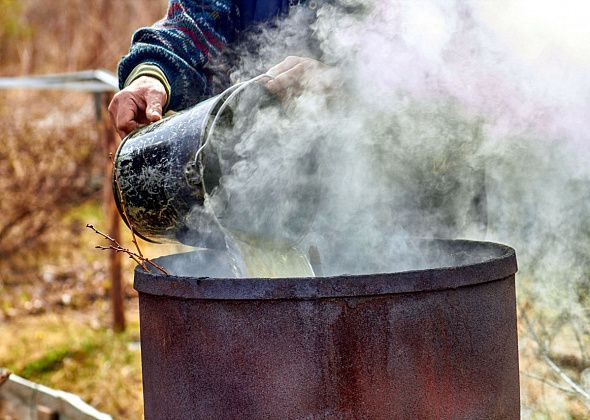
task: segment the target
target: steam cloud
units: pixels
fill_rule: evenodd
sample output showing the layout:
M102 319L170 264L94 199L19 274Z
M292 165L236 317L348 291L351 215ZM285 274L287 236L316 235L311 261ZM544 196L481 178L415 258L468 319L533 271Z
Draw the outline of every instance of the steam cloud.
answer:
M241 63L232 76L234 82L259 75L289 55L312 56L331 67L307 81L309 88L280 107L264 107L235 124L235 143L215 145L234 157L221 161L225 174L206 205L217 214L224 213L224 222L240 230L240 220L247 221L250 230L298 241L302 251L312 244L318 248L327 274L404 270L424 267L413 241L417 237L441 237L492 240L516 247L523 279L531 278L533 298L548 304L570 302L573 311L582 311L588 264L588 209L590 194L588 155L590 71L554 45L531 58L514 46L517 42L494 26L490 6L483 2L342 0L320 4L315 21L310 19L310 10L300 10L271 28L258 28L236 47ZM329 79L332 87L326 92L318 87Z
M516 249L520 270L517 282L521 303L534 305L538 312L560 320L563 315L584 335L581 348L588 338L590 227L590 52L589 7L573 0L553 4L551 0L450 1L446 0L337 0L321 3L313 20L311 11L302 9L271 27L258 28L246 35L228 56L241 59L232 77L233 82L244 81L263 73L289 55L314 57L330 67L304 80L307 90L278 106L253 107L247 99L236 108L233 129L212 140L223 175L203 207L194 208L194 230L207 231L205 214L214 213L231 231L263 237L276 247L295 243L304 254L311 247L320 252L323 275L402 271L446 264L426 257L415 238L443 237L487 240L508 244ZM201 252L188 265L180 261L171 271L183 275L223 277L245 272L243 266L226 271L220 253ZM534 23L517 20L533 10L541 22L539 30Z

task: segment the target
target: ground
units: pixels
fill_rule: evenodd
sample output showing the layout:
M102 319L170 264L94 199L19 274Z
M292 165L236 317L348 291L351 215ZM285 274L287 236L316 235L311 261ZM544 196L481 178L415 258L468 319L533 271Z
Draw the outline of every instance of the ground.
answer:
M143 414L140 347L139 342L138 297L132 286L133 263L127 258L124 262L127 330L118 334L112 332L106 254L93 248L102 241L98 236L84 227L86 223L92 223L98 228L104 229L100 205L94 201L83 205L64 218L65 222L58 231L56 245L46 256L37 260L39 275L1 276L0 287L0 365L25 378L55 388L75 393L88 403L118 419L141 419ZM521 380L522 417L534 419L586 419L588 410L580 401L540 359L537 345L528 332L522 315L524 309L534 321L554 316L546 310L542 314L526 302L526 279L519 277L519 344ZM553 338L556 343L553 347L557 352L550 355L575 380L580 381L580 373L589 368L590 364L571 329L561 328ZM181 249L175 247L142 243L143 251L150 256L172 253ZM129 247L130 243L128 235L123 242ZM61 246L65 252L56 252Z
M137 307L137 298L127 301L127 312L128 328L125 333L115 334L108 328L110 316L106 302L98 302L82 310L68 308L37 315L23 316L0 325L0 333L3 343L0 347L0 363L15 373L35 382L76 394L91 405L118 418L127 419L141 419L143 411L140 353L139 348L139 327Z
M14 373L32 381L79 395L85 401L99 410L121 419L141 419L143 415L138 303L137 293L132 288L134 264L127 258L123 258L124 287L127 327L124 333L114 333L111 328L112 316L109 294L110 290L106 253L93 247L104 242L100 237L85 227L87 222L106 232L100 202L91 200L64 215L63 221L50 232L52 245L31 260L27 257L24 263L0 271L0 367L5 367ZM141 242L142 248L150 257L174 252L175 247L154 245ZM131 246L128 232L124 232L123 245Z

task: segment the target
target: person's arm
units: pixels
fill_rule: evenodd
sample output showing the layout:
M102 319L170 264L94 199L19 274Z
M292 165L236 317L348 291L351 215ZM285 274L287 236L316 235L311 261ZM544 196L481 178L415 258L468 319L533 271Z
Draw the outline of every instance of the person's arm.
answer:
M235 37L238 16L237 9L232 0L170 0L166 17L150 27L141 28L134 33L129 53L121 59L119 66L119 80L122 88L134 81L128 79L131 73L140 65L148 64L160 69L170 85L169 108L176 110L183 109L196 103L207 93L208 82L203 69L210 55L217 55L225 45Z
M121 91L115 97L109 108L118 132L123 135L143 124L156 121L166 109L181 110L196 103L208 94L208 79L203 68L210 57L219 53L225 45L235 37L238 15L237 7L232 0L170 0L166 17L150 27L140 28L133 36L130 51L119 63L119 80Z

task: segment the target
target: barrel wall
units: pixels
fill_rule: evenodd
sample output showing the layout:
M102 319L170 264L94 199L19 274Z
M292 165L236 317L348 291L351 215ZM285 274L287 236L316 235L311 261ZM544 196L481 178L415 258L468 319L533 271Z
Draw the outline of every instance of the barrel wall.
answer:
M141 345L146 419L225 419L236 418L259 419L519 419L519 381L514 274L495 280L449 289L367 296L256 300L215 300L160 296L140 292Z

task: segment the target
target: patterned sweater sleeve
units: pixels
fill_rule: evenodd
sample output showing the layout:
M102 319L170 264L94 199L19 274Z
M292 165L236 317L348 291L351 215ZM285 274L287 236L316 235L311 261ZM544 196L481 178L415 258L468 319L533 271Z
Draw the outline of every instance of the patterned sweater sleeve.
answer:
M170 91L168 109L180 110L195 104L209 94L208 78L204 68L210 56L218 55L223 47L235 38L239 16L237 7L232 0L169 0L167 16L150 27L141 28L134 33L129 53L121 59L118 70L120 88L124 87L127 79L137 66L146 64L158 67L164 74L169 84Z

